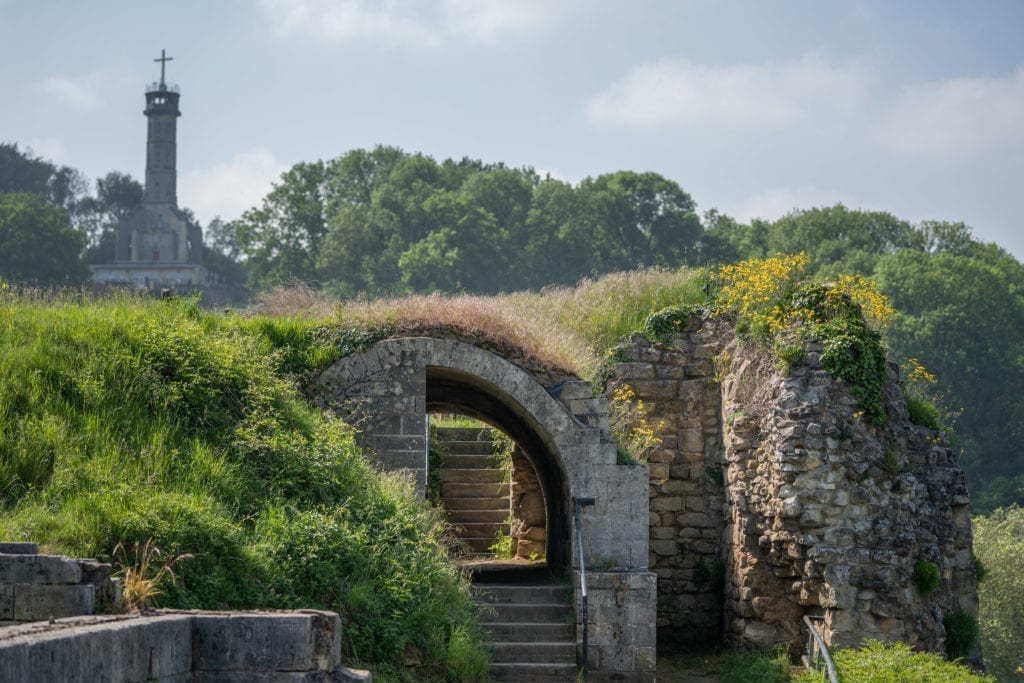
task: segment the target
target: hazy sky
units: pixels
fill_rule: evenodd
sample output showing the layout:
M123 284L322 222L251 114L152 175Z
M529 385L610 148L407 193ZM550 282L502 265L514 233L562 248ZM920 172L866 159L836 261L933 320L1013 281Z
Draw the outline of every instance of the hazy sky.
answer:
M533 168L570 181L622 169L658 172L678 182L704 210L714 208L743 220L839 202L855 208L886 210L904 218L959 220L1024 259L1024 1L809 1L635 0L199 0L99 2L44 0L0 0L0 139L31 147L38 155L78 168L93 179L115 169L143 178L145 157L144 85L159 79L159 50L168 51L167 81L179 84L182 92L178 136L179 204L192 208L204 223L217 214L228 220L257 203L280 173L295 162L333 158L350 149L385 144L443 159L467 157Z

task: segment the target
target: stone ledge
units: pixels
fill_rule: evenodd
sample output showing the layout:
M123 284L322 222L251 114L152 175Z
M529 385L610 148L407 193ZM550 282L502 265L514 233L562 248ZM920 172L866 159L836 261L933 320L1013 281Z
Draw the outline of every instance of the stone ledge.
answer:
M295 612L185 612L162 610L147 614L79 617L0 628L0 680L51 680L74 681L114 680L230 681L273 680L331 680L371 682L370 673L341 667L341 623L337 613L309 609Z
M0 584L76 584L81 581L82 575L79 565L73 560L62 556L52 555L24 554L1 554L0 559Z

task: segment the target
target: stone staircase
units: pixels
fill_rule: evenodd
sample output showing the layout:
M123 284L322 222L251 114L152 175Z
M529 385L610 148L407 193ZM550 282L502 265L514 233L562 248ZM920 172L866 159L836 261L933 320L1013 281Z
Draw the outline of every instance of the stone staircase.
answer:
M436 430L437 437L445 444L447 451L441 471L440 499L457 535L472 556L486 557L499 531L508 536L510 507L508 478L505 469L499 466L494 455L493 432L490 428L465 428L441 427Z
M492 654L491 675L493 681L514 681L520 683L564 683L577 680L575 625L567 586L551 583L551 581L527 583L476 583L474 588L479 602L484 606L482 625L487 635L486 646Z

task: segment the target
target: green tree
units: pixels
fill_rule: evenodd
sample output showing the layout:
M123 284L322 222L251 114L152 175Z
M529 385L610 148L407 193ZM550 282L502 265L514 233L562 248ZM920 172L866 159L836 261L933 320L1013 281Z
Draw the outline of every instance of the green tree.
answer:
M986 667L1001 680L1014 680L1018 675L1018 667L1024 666L1024 576L1019 563L1024 555L1024 509L1017 507L997 510L988 517L973 518L974 551L985 567L985 579L978 584L980 637Z
M575 238L588 240L592 247L590 257L590 273L597 274L648 266L677 267L695 259L702 229L693 199L675 183L657 174L621 171L583 180L577 190L582 197L583 223L576 223Z
M298 163L285 172L259 207L246 211L236 223L236 241L249 269L250 284L258 288L273 286L294 279L312 283L315 279L320 247L326 233L325 196L325 164L318 161L311 163Z
M115 257L116 230L118 223L140 208L142 202L143 186L130 175L114 171L96 181L96 195L84 197L77 202L72 220L76 228L86 236L87 244L85 259L87 263L112 263Z
M573 285L585 274L590 271L592 259L592 245L584 238L579 195L570 184L559 180L545 179L535 188L525 224L526 242L522 256L513 267L524 270L526 287L539 288L547 284Z
M48 203L39 195L27 192L0 194L0 277L8 281L37 285L80 285L88 279L88 271L79 257L86 241L84 236L72 228L66 210Z
M986 495L986 487L997 477L1017 477L1024 469L1024 456L1018 448L1024 435L1024 399L1018 389L1024 385L1024 299L1020 285L1023 267L1007 254L998 266L981 258L944 252L929 253L907 249L879 260L876 277L879 286L901 313L889 327L888 342L894 358L915 357L951 387L952 398L963 411L956 424L958 443L965 448L962 464L970 480L976 510L986 511L996 504L1024 503L1020 490L1007 499L994 500Z

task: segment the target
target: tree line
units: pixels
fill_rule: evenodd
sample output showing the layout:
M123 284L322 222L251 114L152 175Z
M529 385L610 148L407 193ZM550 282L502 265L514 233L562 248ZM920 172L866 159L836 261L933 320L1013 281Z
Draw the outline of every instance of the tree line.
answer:
M892 359L916 358L948 385L947 420L957 413L956 433L971 486L975 512L1024 501L1024 399L1018 391L1024 384L1024 265L999 246L977 240L963 223L930 221L914 224L884 212L852 210L841 205L795 211L777 220L740 222L713 209L698 215L696 202L677 183L658 174L617 171L573 184L526 169L468 159L439 161L393 147L381 147L353 150L331 160L299 163L284 173L260 203L232 222L216 218L205 227L205 263L229 282L244 283L256 291L300 280L341 298L441 291L483 294L574 284L581 278L635 268L715 265L783 253L808 252L814 273L825 279L845 272L873 278L901 313L886 334ZM0 145L0 277L44 284L81 284L87 280L86 264L112 261L116 222L140 204L143 188L128 175L112 172L96 182L94 193L81 175L19 151L15 145Z

